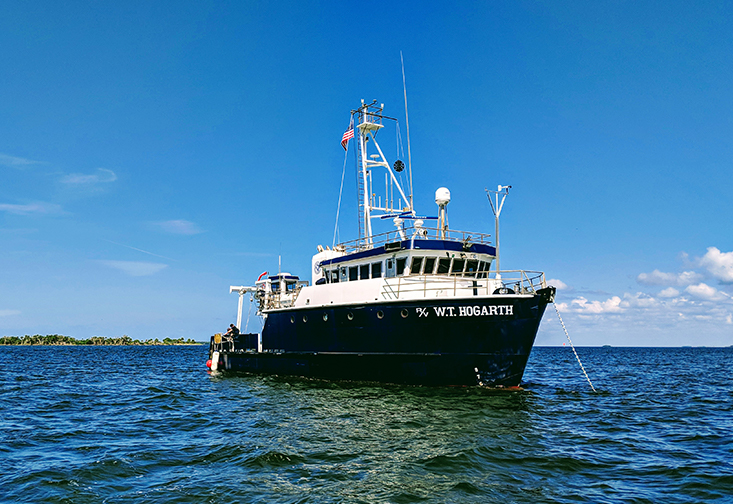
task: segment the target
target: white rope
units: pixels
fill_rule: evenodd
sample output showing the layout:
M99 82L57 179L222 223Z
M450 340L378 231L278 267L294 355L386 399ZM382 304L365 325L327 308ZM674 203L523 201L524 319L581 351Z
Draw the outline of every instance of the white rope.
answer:
M343 165L341 183L338 202L335 227L332 247L335 247L336 238L337 234L339 218L342 195L343 186L346 166L348 154L348 150L345 150L344 164Z
M564 331L573 351L582 371L586 378L593 392L597 392L596 391L578 355L571 340L565 325L560 315L557 305L553 301L553 305L557 314Z

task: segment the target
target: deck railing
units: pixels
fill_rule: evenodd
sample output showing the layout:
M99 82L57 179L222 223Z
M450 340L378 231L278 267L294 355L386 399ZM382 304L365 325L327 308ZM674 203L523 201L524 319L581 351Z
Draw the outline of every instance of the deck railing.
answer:
M518 270L500 271L500 278L496 278L495 273L490 278L482 278L471 276L464 276L459 273L448 275L411 275L386 278L381 291L382 298L391 300L406 299L452 297L465 295L484 296L494 294L536 294L538 290L547 287L544 272Z
M254 295L259 305L259 311L272 309L285 308L293 306L303 287L307 287L310 283L307 281L298 281L292 289L284 293L280 292L271 292L259 291Z
M349 253L357 252L374 248L392 242L409 240L434 239L440 239L441 230L439 228L425 227L405 227L401 233L399 229L373 235L371 238L371 244L367 243L367 238L361 238L344 242L336 245L335 249L342 252ZM492 244L489 234L456 230L445 230L445 240L453 241L463 243L471 243Z

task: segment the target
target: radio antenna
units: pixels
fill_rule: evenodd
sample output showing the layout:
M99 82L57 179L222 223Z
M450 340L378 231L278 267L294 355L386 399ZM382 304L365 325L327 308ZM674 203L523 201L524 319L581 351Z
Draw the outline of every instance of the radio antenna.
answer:
M405 77L404 64L403 55L401 50L400 53L402 70L403 86L405 106L405 110L407 134L408 154L409 188L410 209L414 215L415 213L413 203L413 187L412 178L411 161L410 138L409 122L407 100Z

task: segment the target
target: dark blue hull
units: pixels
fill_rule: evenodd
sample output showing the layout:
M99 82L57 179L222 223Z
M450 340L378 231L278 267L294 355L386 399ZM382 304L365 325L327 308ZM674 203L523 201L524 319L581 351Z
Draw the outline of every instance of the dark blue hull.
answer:
M531 297L502 296L489 298L404 301L390 303L295 309L270 312L262 332L262 352L254 351L252 341L237 344L234 350L222 353L223 368L228 371L292 375L337 380L349 380L428 385L464 385L519 386L546 304L553 299L554 289L550 288Z

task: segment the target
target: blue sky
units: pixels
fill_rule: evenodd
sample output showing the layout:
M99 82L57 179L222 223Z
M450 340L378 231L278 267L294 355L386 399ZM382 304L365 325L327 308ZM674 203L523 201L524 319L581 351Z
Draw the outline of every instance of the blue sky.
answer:
M75 336L187 337L202 340L235 320L237 300L227 286L252 283L263 270L275 271L281 254L284 269L308 278L315 246L332 242L343 156L339 140L361 98L383 102L388 115L404 118L400 51L404 52L417 211L434 215L433 191L442 185L451 189L450 227L493 233L493 219L483 188L505 183L513 186L502 215L502 268L542 270L559 286L558 306L577 345L733 345L733 141L733 36L733 6L728 2L400 2L269 2L74 3L8 1L0 9L0 335L60 333ZM348 162L339 235L347 240L356 237L353 161ZM564 335L552 309L543 320L537 344L562 345Z

